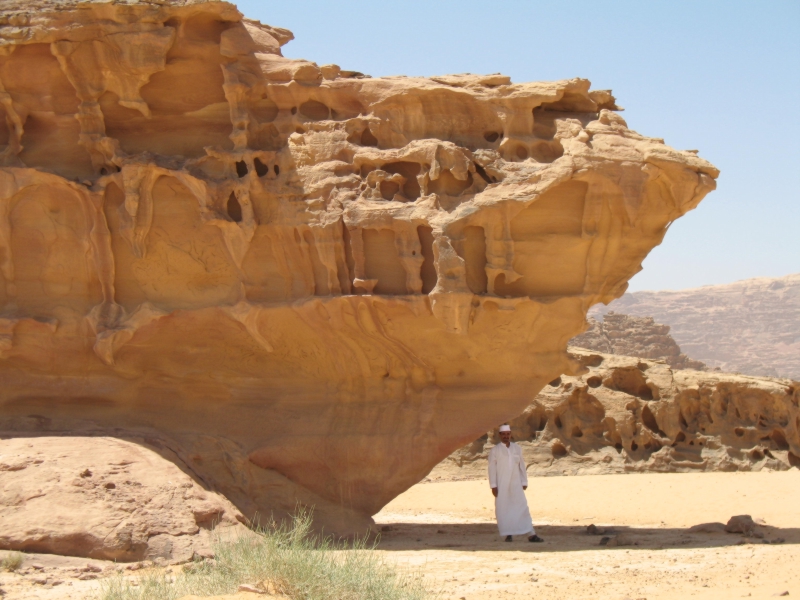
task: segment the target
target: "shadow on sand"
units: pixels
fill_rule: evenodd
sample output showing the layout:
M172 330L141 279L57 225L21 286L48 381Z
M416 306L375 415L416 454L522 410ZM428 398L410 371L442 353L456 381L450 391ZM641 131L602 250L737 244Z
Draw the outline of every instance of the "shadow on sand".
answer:
M597 550L627 550L644 549L651 550L723 547L747 544L757 545L772 544L800 544L800 528L784 528L761 526L758 532L764 538L719 532L710 533L692 532L687 529L614 526L603 527L606 531L598 535L588 534L586 526L544 525L535 527L537 534L544 539L545 543L529 543L526 536L515 536L512 543L505 543L493 523L465 524L443 524L385 523L378 526L382 528L378 549L389 551L444 549L456 551L490 551L557 552ZM605 544L600 543L606 537Z

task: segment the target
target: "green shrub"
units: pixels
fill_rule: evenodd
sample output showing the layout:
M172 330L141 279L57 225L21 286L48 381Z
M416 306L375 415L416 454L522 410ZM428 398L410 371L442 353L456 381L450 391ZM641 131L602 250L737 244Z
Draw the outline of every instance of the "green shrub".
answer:
M24 561L24 556L23 552L13 551L7 554L0 562L0 569L7 571L15 571L21 567Z
M204 596L235 593L241 583L254 585L272 593L283 594L294 600L421 600L432 596L419 574L401 574L390 564L383 560L365 537L349 544L335 541L331 538L313 534L311 514L301 510L288 525L271 523L266 527L259 527L249 533L230 540L216 539L213 545L215 559L199 561L187 566L177 577L159 573L141 575L135 587L120 575L104 580L100 600L175 600L189 594Z

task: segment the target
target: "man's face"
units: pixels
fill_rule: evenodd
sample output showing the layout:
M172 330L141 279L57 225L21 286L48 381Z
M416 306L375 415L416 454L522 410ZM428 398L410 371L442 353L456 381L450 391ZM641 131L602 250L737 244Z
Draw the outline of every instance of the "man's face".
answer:
M499 433L500 438L501 442L507 445L510 443L511 439L511 432L508 431L504 431Z

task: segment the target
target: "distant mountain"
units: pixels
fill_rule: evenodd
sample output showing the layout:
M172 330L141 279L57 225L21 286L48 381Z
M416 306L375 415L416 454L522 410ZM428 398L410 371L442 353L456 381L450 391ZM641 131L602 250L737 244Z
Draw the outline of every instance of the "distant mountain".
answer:
M677 291L637 292L627 294L607 306L596 306L588 314L598 319L610 311L629 315L653 317L656 321L670 326L672 336L686 355L727 372L739 372L745 374L800 379L800 273L778 278L756 278L723 285L717 285Z
M682 353L680 347L669 333L671 327L655 322L652 317L641 317L614 313L613 311L605 314L603 322L589 317L590 330L570 340L570 346L593 350L609 354L621 355L658 360L663 360L674 369L684 369L707 370L707 366L700 361L694 360Z

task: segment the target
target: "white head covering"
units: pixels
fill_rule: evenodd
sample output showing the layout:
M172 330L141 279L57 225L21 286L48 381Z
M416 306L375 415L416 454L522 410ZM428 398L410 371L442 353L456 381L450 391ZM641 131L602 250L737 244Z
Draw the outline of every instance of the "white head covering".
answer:
M509 425L505 424L503 425L501 425L499 429L499 432L511 432L511 429Z

